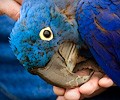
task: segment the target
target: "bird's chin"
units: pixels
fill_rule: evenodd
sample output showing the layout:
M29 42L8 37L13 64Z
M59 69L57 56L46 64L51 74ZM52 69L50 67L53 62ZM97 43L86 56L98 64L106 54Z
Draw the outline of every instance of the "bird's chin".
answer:
M79 53L78 55L78 50L76 46L77 45L72 42L65 42L61 44L58 51L54 54L52 58L49 62L44 68L40 68L34 67L31 69L29 69L30 74L31 73L39 76L49 83L56 86L64 88L73 88L82 84L88 81L92 75L94 71L93 71L91 66L97 66L93 61L91 64L91 61L85 61L86 59L78 57ZM86 69L84 68L90 69L89 74L85 75L78 75L73 72L77 72L79 70ZM80 60L77 59L81 58L80 59Z

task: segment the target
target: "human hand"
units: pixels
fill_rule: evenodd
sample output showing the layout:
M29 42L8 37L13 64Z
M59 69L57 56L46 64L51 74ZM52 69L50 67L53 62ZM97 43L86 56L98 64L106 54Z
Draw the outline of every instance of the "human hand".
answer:
M113 81L106 75L103 76L103 74L99 72L95 72L94 74L89 81L79 87L77 87L73 89L68 89L66 90L62 88L56 87L54 85L53 89L55 94L58 95L58 96L57 100L81 100L85 98L89 98L97 95L101 93L107 89L108 88L114 85Z
M5 14L12 18L12 19L17 20L19 18L20 14L20 8L23 0L0 0L0 15Z

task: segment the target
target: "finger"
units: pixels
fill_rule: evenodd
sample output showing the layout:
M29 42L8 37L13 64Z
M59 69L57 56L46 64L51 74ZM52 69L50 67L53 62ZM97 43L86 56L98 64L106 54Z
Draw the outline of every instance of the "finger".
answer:
M59 96L63 96L65 92L66 91L62 88L58 88L60 87L53 86L53 90L55 94Z
M107 89L105 88L101 88L95 91L95 92L90 95L83 95L83 98L90 98L95 96L105 91Z
M102 76L103 78L103 74L99 72L95 72L89 81L82 85L82 87L81 85L79 89L80 93L84 94L85 95L90 95L100 88L99 84L98 83L101 78Z
M84 100L86 98L90 98L96 96L100 94L106 90L106 88L101 88L103 87L100 88L90 95L84 95L82 94L80 98L80 100Z
M15 1L21 5L23 1L24 0L13 0Z
M57 96L59 97L55 100L67 100L63 97L65 96Z
M104 77L99 80L99 85L102 87L106 88L110 87L114 85L114 83L106 74Z
M20 14L20 5L16 2L13 0L0 0L0 11L3 13L7 14L7 15L15 20L17 20L19 18Z
M72 89L66 90L65 95L64 94L65 99L70 100L79 100L80 96L79 88L76 88Z

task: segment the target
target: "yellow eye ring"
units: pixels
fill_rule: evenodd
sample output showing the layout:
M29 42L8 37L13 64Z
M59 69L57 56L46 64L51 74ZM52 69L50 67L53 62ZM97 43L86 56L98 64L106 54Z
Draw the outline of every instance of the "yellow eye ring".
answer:
M41 39L42 40L49 41L53 39L53 34L51 29L49 28L51 27L47 27L43 29L42 29L39 34L39 35Z

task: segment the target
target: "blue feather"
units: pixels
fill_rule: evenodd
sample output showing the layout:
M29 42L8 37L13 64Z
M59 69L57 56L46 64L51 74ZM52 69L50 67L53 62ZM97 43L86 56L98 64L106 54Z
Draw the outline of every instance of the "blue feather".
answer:
M79 31L82 38L86 43L90 49L91 52L98 63L100 65L107 75L111 77L116 84L120 86L120 47L120 9L120 2L117 0L81 0L78 4L78 6L76 14L76 19L78 23L79 27ZM92 23L88 23L90 22L90 19Z
M44 67L48 62L56 51L57 49L58 51L59 44L63 42L64 41L70 40L73 41L80 46L83 44L81 41L78 31L77 23L75 19L72 19L71 24L66 14L60 12L60 10L58 10L60 6L59 3L57 3L51 0L25 0L22 6L21 11L20 17L18 21L16 22L15 27L14 27L10 36L10 40L11 46L18 60L23 64L26 69L33 67ZM50 41L45 41L41 39L40 40L39 34L42 29L47 28L45 27L50 27L50 28L52 31L54 38ZM58 5L58 9L57 7Z
M120 4L119 0L69 0L71 1L65 0L61 0L63 1L57 0L25 0L22 6L20 18L15 25L15 26L12 31L10 38L10 42L13 50L18 59L23 64L26 69L33 67L33 66L38 67L44 67L58 49L60 43L64 42L69 40L75 42L80 48L84 43L85 42L91 51L91 52L98 63L102 68L105 72L107 74L113 79L114 82L120 86L120 79L119 81L120 73L120 19ZM54 38L50 41L45 41L41 39L40 40L39 34L42 29L47 28L45 27L49 27L52 31Z

